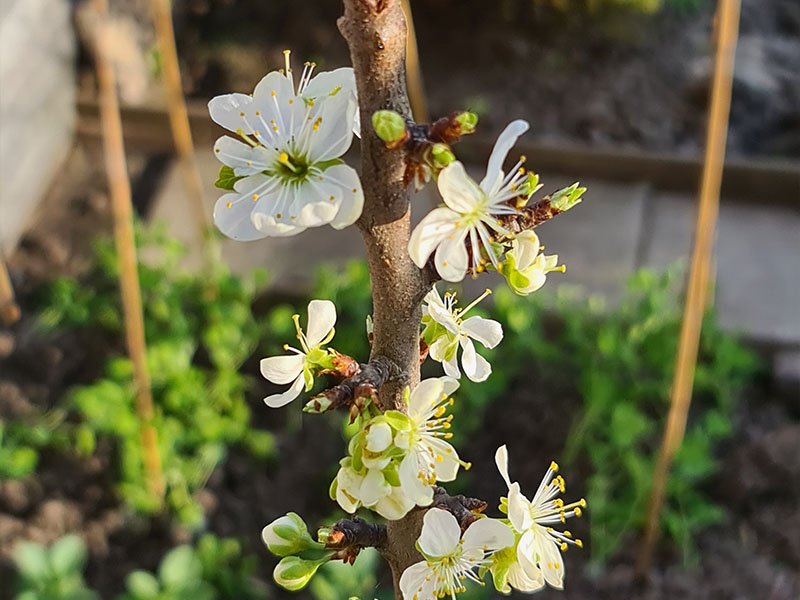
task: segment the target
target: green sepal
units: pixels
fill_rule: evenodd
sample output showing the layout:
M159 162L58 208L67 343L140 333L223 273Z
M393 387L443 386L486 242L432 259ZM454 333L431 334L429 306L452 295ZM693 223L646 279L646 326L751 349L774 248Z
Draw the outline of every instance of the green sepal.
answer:
M244 178L244 176L237 176L235 173L233 168L227 165L223 165L220 169L217 179L214 184L217 188L229 191L234 191L236 182Z

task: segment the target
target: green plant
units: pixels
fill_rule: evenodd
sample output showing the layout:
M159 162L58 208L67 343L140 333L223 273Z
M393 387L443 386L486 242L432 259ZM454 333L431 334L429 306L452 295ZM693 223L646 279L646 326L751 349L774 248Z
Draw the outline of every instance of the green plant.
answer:
M139 251L153 259L140 263L139 271L142 290L150 372L156 409L155 425L159 433L159 446L166 485L166 506L184 524L199 525L204 514L193 496L232 446L242 446L258 458L272 454L272 435L250 427L250 411L246 401L247 381L238 368L253 353L264 330L252 315L251 304L264 275L256 273L248 277L236 277L219 264L207 272L196 274L184 272L178 264L185 250L160 229L138 230ZM85 423L82 445L90 445L94 435L114 439L119 451L119 489L129 506L148 514L160 509L160 501L147 493L137 419L135 415L131 361L127 357L113 356L107 361L104 378L72 391L71 404ZM117 262L113 247L108 241L97 242L95 268L82 280L60 279L52 285L41 320L48 327L98 327L117 339L122 338L121 310L116 278Z
M130 573L126 579L126 591L117 600L258 600L266 597L266 590L252 578L255 566L253 557L243 557L239 542L233 539L218 538L206 533L195 546L182 545L172 549L163 557L156 574L141 570Z
M378 552L372 549L368 549L360 553L355 563L351 566L338 562L329 562L322 566L309 585L309 591L316 600L338 600L355 596L359 598L375 598L377 581L376 572L378 565Z
M86 433L82 427L74 427L64 421L65 415L64 410L55 409L45 412L34 410L22 417L0 422L0 480L22 478L35 471L39 461L40 450L47 447L56 447L63 448L69 446L71 437L79 441L78 446L83 452L87 452Z
M18 545L14 554L14 560L18 575L16 600L96 600L98 595L86 587L82 574L87 558L85 545L79 537L72 535L59 539L49 548L35 543L23 542Z

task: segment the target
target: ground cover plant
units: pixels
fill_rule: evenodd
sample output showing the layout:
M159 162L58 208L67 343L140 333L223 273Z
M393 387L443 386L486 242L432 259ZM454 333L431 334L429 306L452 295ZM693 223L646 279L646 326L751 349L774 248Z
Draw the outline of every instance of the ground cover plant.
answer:
M162 227L139 232L139 249L156 254L152 261L140 264L140 278L143 293L148 352L154 394L159 408L155 421L161 434L160 451L166 482L165 507L186 525L201 526L204 515L193 494L203 486L213 469L223 461L230 447L239 445L263 460L272 454L272 435L250 426L250 410L246 402L247 380L239 368L255 349L265 326L254 319L251 306L257 287L264 281L263 274L235 278L221 263L211 272L189 274L177 267L185 249L167 238ZM133 409L132 362L119 354L112 356L106 364L103 377L89 385L74 388L66 410L73 410L82 423L72 437L77 450L91 454L98 436L113 440L119 452L119 491L132 509L148 514L160 513L162 500L149 494L145 482L139 425ZM101 239L96 246L96 268L81 281L66 278L55 281L48 292L47 305L40 318L43 326L52 329L92 327L118 339L122 328L119 296L116 285L117 263L112 244Z

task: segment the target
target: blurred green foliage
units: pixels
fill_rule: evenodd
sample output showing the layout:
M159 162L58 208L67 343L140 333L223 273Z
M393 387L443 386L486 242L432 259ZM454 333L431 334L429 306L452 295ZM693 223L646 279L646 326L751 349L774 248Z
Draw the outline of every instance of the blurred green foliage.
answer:
M125 581L126 591L118 600L259 600L267 597L266 588L254 578L255 557L242 555L242 549L238 541L228 538L219 538L207 533L201 537L195 546L183 545L174 548L164 556L155 574L141 570L129 574Z
M58 408L44 413L35 411L20 418L0 420L0 480L23 478L36 470L39 460L39 453L42 448L51 447L69 447L70 437L67 432L69 426L64 423L64 412Z
M58 539L50 548L31 542L22 542L15 548L14 561L17 572L17 594L14 600L96 600L100 597L87 587L82 574L87 558L85 545L78 536L72 535Z
M255 557L243 555L240 543L234 539L204 534L195 545L181 545L170 550L161 561L156 573L141 570L130 573L125 580L125 592L116 600L261 600L267 597L266 587L254 578ZM82 573L86 565L87 553L84 542L77 536L69 535L58 540L49 548L35 543L20 543L14 557L17 574L17 600L97 600L100 596L86 586Z
M159 445L166 486L166 506L184 525L201 525L203 512L193 496L233 445L244 447L255 457L268 458L274 449L271 433L253 428L245 395L249 384L239 367L256 349L265 327L254 318L251 307L257 289L265 281L262 272L244 278L233 275L221 264L200 273L189 273L178 266L185 250L160 228L137 231L137 246L147 260L140 263L139 272L143 301L149 366L156 412L154 424L159 433ZM134 406L132 362L121 352L108 360L103 378L72 391L71 404L86 425L74 442L82 451L92 451L97 435L114 440L119 452L119 489L128 504L139 512L154 513L161 503L146 490L139 425ZM123 340L121 303L118 288L118 267L113 245L106 240L96 244L96 264L83 280L61 279L53 283L40 321L49 328L92 327L104 329L115 340Z

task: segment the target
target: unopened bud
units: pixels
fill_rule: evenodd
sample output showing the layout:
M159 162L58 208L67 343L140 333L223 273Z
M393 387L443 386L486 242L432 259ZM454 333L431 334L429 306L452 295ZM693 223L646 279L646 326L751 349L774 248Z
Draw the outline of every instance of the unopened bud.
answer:
M330 555L318 560L306 560L296 556L289 556L282 559L275 568L273 573L273 577L276 583L283 588L289 591L297 591L305 587L309 582L321 565L330 560Z
M331 400L323 394L313 398L303 407L303 412L315 414L323 413L329 410L332 404Z
M462 135L470 134L474 132L478 122L478 114L471 112L465 111L456 115L455 118L456 123L460 126Z
M431 161L434 167L441 169L447 166L456 160L456 158L449 146L441 143L437 143L432 146L431 151Z
M366 434L366 449L373 453L379 453L384 451L391 445L393 437L393 432L391 427L385 422L373 422L368 427Z
M378 137L388 145L395 145L402 141L406 135L406 125L405 121L401 115L391 110L380 110L373 113L372 120L373 127Z
M318 542L324 545L327 545L332 531L331 527L323 527L318 529L317 536Z
M550 204L552 208L562 212L570 209L582 201L582 196L587 188L579 186L578 181L570 186L557 191L551 195Z
M305 523L301 517L295 513L291 512L286 515L277 519L262 529L262 538L269 550L275 555L281 557L297 554L306 550L322 547L311 538Z

